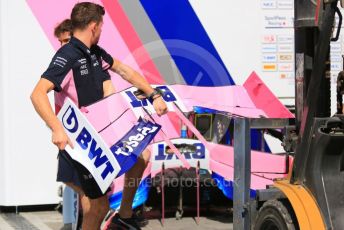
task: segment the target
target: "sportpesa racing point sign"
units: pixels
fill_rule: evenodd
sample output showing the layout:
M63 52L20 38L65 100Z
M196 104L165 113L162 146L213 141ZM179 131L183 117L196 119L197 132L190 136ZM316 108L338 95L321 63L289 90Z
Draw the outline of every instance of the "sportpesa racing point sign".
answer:
M135 163L137 158L147 146L152 139L159 131L161 127L160 125L141 119L121 138L118 140L114 140L116 143L110 147L104 141L100 134L96 131L79 109L68 97L57 116L62 123L65 130L68 136L71 140L74 146L73 150L69 145L66 146L66 150L71 157L87 168L97 182L99 187L103 193L106 191L115 178L131 168Z

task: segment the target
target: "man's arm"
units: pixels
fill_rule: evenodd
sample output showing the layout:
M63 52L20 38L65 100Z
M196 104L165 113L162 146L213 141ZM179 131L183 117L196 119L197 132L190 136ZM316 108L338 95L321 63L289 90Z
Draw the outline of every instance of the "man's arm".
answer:
M62 151L68 143L72 147L73 147L72 143L66 134L63 128L61 123L58 119L54 113L49 101L47 94L54 88L54 84L45 78L41 78L34 89L31 95L31 100L36 111L45 122L52 131L52 142Z
M112 80L107 80L103 82L103 85L104 97L106 97L114 93L115 93L115 89L111 81Z
M151 95L154 91L154 90L146 80L146 79L134 70L128 66L115 59L114 60L113 64L110 69L120 75L123 79L127 81L137 88L141 90L147 95ZM153 106L159 116L164 114L167 113L167 107L165 103L165 102L160 95L155 95L153 98Z
M123 79L127 81L137 88L142 90L146 95L150 95L154 90L144 78L138 73L130 67L126 65L115 59L114 60L113 64L110 69L120 75Z

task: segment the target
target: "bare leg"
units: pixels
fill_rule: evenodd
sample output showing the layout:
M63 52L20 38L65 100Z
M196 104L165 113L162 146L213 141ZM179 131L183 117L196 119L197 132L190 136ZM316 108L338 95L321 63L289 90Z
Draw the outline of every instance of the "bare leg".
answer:
M86 196L85 195L81 188L71 183L66 183L66 184L79 194L81 202L83 212L83 216L82 229L85 230L91 230L100 229L101 224L109 209L109 205L107 196L105 195L99 198L95 199L91 199Z
M85 230L93 230L100 229L101 224L109 209L109 205L107 196L105 195L99 198L95 199L90 199L86 196L84 194L81 198L81 202L83 209L83 216L82 229Z
M132 205L135 194L138 187L144 171L149 161L150 157L150 151L147 149L145 149L138 159L136 163L130 170L125 173L125 178L123 191L121 204L120 208L119 213L122 218L130 218L132 215Z

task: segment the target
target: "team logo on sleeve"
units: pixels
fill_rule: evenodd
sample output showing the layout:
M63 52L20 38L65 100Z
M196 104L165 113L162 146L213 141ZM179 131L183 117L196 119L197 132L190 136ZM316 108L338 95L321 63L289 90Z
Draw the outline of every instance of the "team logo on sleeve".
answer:
M64 58L59 56L57 56L54 61L53 64L62 67L60 68L64 68L68 61Z

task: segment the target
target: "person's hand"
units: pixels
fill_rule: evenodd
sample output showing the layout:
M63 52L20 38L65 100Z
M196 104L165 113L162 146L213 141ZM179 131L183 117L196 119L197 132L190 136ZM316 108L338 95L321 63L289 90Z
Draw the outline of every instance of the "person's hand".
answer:
M55 144L59 149L60 150L64 150L67 144L70 145L71 148L73 148L73 145L71 141L65 132L63 128L60 128L56 130L53 130L52 135L52 140L53 144Z
M156 112L159 116L166 114L168 111L167 106L165 102L162 97L162 96L159 95L158 97L153 100L153 106Z

